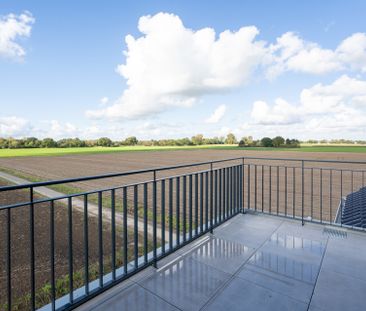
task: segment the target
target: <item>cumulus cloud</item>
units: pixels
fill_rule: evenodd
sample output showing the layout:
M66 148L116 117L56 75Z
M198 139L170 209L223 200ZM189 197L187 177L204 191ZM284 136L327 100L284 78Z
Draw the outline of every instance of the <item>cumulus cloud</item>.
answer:
M320 136L336 134L339 138L350 134L353 136L361 133L365 134L366 122L366 81L353 78L343 75L329 85L317 84L300 92L299 104L291 104L282 99L276 99L274 105L271 106L267 103L263 101L257 101L253 103L251 114L251 121L246 126L252 129L263 125L273 129L281 130L286 133L296 133L301 137L306 132L308 136L315 132Z
M257 101L253 103L251 114L251 118L255 124L270 124L274 125L287 124L291 124L299 122L301 119L301 115L299 112L299 108L290 104L282 98L277 98L272 108L266 102L262 101Z
M206 123L217 123L222 119L226 112L226 105L219 105L221 106L217 107L210 117L205 120Z
M222 92L241 87L251 81L265 76L271 80L287 71L321 75L332 72L352 70L366 72L366 33L356 33L346 38L334 49L324 48L315 42L307 41L294 32L287 32L279 36L274 43L257 40L259 30L254 26L243 27L236 31L227 30L217 34L213 28L205 28L194 30L186 27L177 15L165 13L159 13L153 16L142 16L137 24L141 35L136 37L128 34L125 38L127 49L123 52L127 60L115 69L126 81L127 86L120 97L111 103L103 100L105 106L86 111L87 117L97 119L136 119L160 113L175 107L191 107L207 94ZM279 123L291 123L293 118L283 120L276 117Z
M119 99L112 105L104 109L87 111L87 116L93 118L136 118L164 111L172 107L191 107L203 95L215 92L228 90L246 84L251 78L252 72L261 64L266 52L265 43L255 39L259 32L255 26L244 27L235 32L227 30L217 35L212 28L206 28L195 30L185 27L179 17L172 14L160 13L153 16L144 16L139 19L138 28L143 35L137 38L128 35L125 39L127 45L125 64L117 66L117 72L127 81L127 88Z
M271 63L268 67L267 72L267 77L273 78L286 71L290 71L314 74L323 74L343 70L358 70L366 72L366 33L356 33L343 40L334 50L323 48L316 43L306 41L293 32L288 32L277 38L275 44L270 45L270 54L268 57Z
M32 127L29 121L25 119L18 117L14 116L10 116L8 117L0 117L0 137L13 137L26 136L32 129Z
M36 21L30 12L25 12L19 15L11 14L4 16L0 16L0 57L3 57L17 59L22 59L26 53L24 49L17 41L21 38L29 37L31 33L32 24Z

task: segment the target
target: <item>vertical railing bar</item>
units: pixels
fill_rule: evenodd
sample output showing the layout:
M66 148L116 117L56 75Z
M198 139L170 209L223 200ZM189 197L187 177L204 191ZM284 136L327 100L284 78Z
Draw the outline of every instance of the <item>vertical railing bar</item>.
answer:
M192 189L193 177L191 173L189 176L189 240L193 239L192 238L192 229L193 231L192 224L192 217L193 211L192 213L193 206L192 193Z
M311 219L313 222L313 204L314 200L313 195L314 190L313 189L314 185L313 174L313 168L311 168Z
M322 186L323 188L323 177L322 173L323 171L321 167L320 170L320 221L322 224L323 212L322 214L323 202L323 191Z
M262 182L261 189L261 202L262 214L264 211L264 165L262 165L261 168L261 184Z
M165 246L166 242L165 231L165 224L166 220L165 211L165 180L162 180L161 183L161 227L162 245L162 253L165 254Z
M276 175L277 183L276 189L277 191L277 196L276 200L277 206L277 216L279 213L279 184L280 186L279 177L279 167L277 164L277 177Z
M186 201L187 195L187 179L185 175L183 178L183 190L182 194L183 198L183 242L186 242L186 236L187 226L186 222L187 204L187 199Z
M73 282L73 232L72 207L72 199L70 196L68 199L68 221L69 219L68 226L69 224L68 233L68 244L69 255L68 253L69 261L69 287L70 303L73 303L73 293L74 289Z
M215 192L214 198L215 196L215 210L214 212L215 226L218 222L218 172L216 169L214 175L215 184L214 189L215 187L214 194Z
M203 186L204 180L203 173L200 173L200 231L202 234L203 230L203 198L204 194L203 191Z
M88 195L84 193L84 221L83 225L84 233L84 265L85 263L84 271L84 275L85 291L86 295L89 295L89 247L88 218Z
M331 225L332 221L332 174L333 176L332 172L332 168L330 171L330 187L329 185L330 189L329 190L330 194L330 198L329 202L330 206L330 218L329 222Z
M116 216L115 209L115 189L112 189L111 192L111 217L112 215L111 224L111 231L112 251L112 280L115 281L116 277L116 229L115 220Z
M127 207L128 209L127 202L127 187L123 187L123 269L126 276L127 272L128 254L128 244L127 246L128 240L127 219Z
M55 303L56 299L55 278L55 223L54 206L54 202L52 199L50 202L50 255L50 266L51 286L51 305L53 311L56 307Z
M198 181L199 179L198 174L195 174L195 235L198 235Z
M287 217L288 201L288 177L287 166L285 166L285 216Z
M98 193L98 228L99 248L99 287L103 288L103 276L104 272L103 261L103 225L102 220L103 222L102 215L102 193L100 190Z
M147 263L148 261L148 183L144 183L143 189L144 195L143 193L144 203L144 246L144 262Z
M177 246L180 245L180 177L176 177L176 240Z
M222 219L223 212L224 208L223 197L224 197L223 184L222 179L223 175L223 171L221 168L219 171L219 223L221 223Z
M207 171L205 174L205 209L205 231L209 230L208 229L209 217L208 212L209 214L209 195L208 191L209 187L209 175Z
M352 169L351 171L351 193L355 192L354 191L354 173ZM354 213L354 199L352 196L351 203L351 208L353 215Z
M293 207L293 218L295 218L295 212L296 196L296 182L295 167L293 167L292 169L293 175L292 177L293 181L293 201L292 199Z
M302 225L304 225L304 179L305 181L304 172L304 160L302 160L301 163L301 168L302 172L301 174L302 180L301 185L302 183L302 191L301 189L302 193L301 195L302 199L301 206L302 210L301 215L302 221Z
M249 197L247 197L248 203L248 211L250 208L250 164L248 164L248 172L247 176L248 182L247 190L248 190L247 196Z
M257 211L257 164L255 164L255 187L254 185L255 189L255 195L254 193L255 199L255 211Z
M340 200L341 208L341 217L340 222L341 220L341 227L343 224L343 216L342 218L343 214L343 171L342 168L340 173L341 175L340 179L341 178L340 186L341 188L340 192L341 194Z
M213 166L211 161L210 166L210 229L211 227L210 232L213 233Z
M31 284L31 309L35 311L35 304L36 306L35 299L35 254L34 223L34 191L33 187L30 187L30 218L30 262Z
M245 159L243 156L242 161L242 169L243 173L242 180L243 185L242 186L242 193L243 191L242 198L242 212L245 213L245 206L244 208L245 200Z
M134 194L134 200L133 198L134 206L134 210L133 208L134 214L134 261L135 269L139 268L138 267L138 223L138 186L136 185L135 184L133 188Z
M127 187L123 187L123 250L124 248L123 254L123 258L124 272L125 276L127 274L128 254L128 231L127 224L128 226L127 219L127 211L128 207L127 194Z
M272 212L272 166L269 166L269 214L273 213Z
M230 214L230 198L231 200L230 191L230 173L229 168L226 168L226 207L225 220Z
M6 263L7 271L7 307L9 311L12 309L12 294L11 269L12 265L11 264L11 258L12 260L11 253L11 210L9 207L7 210L7 265Z
M171 177L169 180L169 250L171 251L173 248L173 181Z
M230 178L229 176L230 188L230 211L229 215L231 216L233 212L234 196L233 178L233 167L230 167L229 170Z
M156 267L157 267L157 187L156 174L156 170L154 170L153 173L153 203L152 201L153 207L152 205L153 209L153 266Z

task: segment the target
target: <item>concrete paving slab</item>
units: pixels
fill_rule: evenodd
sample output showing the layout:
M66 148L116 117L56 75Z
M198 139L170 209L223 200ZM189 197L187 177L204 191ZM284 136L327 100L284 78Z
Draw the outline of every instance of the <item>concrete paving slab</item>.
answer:
M245 310L268 311L303 311L307 310L307 304L293 299L287 296L282 295L257 285L253 283L240 278L234 278L203 310L227 310L240 311Z

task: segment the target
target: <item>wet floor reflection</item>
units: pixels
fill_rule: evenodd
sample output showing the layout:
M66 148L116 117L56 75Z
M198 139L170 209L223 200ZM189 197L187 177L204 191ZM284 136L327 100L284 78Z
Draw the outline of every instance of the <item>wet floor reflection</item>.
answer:
M291 235L282 234L274 233L269 240L269 244L270 243L279 247L282 247L286 249L295 249L302 250L309 253L313 255L317 255L321 256L324 252L325 248L325 244L324 242L312 240L304 238Z
M319 270L320 265L306 262L302 262L302 261L272 253L266 252L258 251L249 259L249 264L251 264L266 270L291 278L307 283L314 284Z
M249 263L256 266L274 273L308 283L314 284L319 271L321 255L323 255L325 248L325 243L291 235L275 233L270 238L263 248L264 249L258 251L250 258ZM300 252L305 256L298 256L293 256L293 251ZM267 246L279 248L274 252L269 251ZM309 260L309 256L314 259L316 260Z

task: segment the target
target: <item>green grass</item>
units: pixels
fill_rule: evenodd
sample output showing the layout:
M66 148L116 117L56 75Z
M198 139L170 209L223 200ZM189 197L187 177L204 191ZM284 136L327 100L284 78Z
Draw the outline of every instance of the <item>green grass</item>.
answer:
M220 148L227 149L237 149L236 145L202 145L200 146L134 146L108 147L88 147L66 148L32 148L10 149L0 149L0 157L7 157L30 156L56 156L78 154L91 154L106 153L123 152L146 151L160 151L183 150L208 149L216 149Z
M216 150L236 150L275 151L286 151L317 152L343 152L362 153L366 152L366 146L356 145L305 145L298 148L276 148L250 147L240 148L235 145L203 145L199 146L134 146L108 147L90 147L68 148L40 148L28 149L30 148L22 149L0 149L0 157L13 157L36 156L59 156L66 155L89 154L109 153L120 152L131 152L138 151L142 152L155 151L193 150L207 149Z

